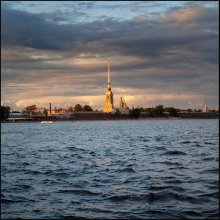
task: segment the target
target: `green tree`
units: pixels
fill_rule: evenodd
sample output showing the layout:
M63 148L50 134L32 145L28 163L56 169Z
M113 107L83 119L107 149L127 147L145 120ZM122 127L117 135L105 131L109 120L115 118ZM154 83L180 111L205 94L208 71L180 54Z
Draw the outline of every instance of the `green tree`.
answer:
M37 108L36 105L30 105L32 106L28 106L24 108L23 112L27 114L31 117L36 111Z
M78 112L82 111L82 106L80 104L76 104L74 108L75 113L76 112Z
M92 106L86 105L85 104L82 108L82 112L83 111L89 112L94 110L90 107Z
M74 110L74 109L71 105L68 109L69 112L73 112Z
M158 116L162 116L164 111L164 106L163 105L159 105L155 107L155 114L158 118Z
M28 106L24 108L23 112L24 112L28 114L35 112L37 108L36 105L30 105L32 106Z
M168 107L164 109L164 111L169 112L171 117L176 117L178 114L177 109L176 109L173 107Z
M144 108L142 107L139 108L141 112L144 112Z
M136 108L132 107L132 108L129 112L129 117L133 118L138 119L139 116L141 112L141 109L140 108Z
M26 109L26 111L35 111L37 109L36 105L30 105L32 106L27 106Z
M10 115L10 107L8 106L2 106L0 107L1 117L1 121L4 120L6 120Z
M144 112L148 112L149 113L151 108L144 108Z
M151 117L154 117L155 115L155 109L152 107L148 108L144 108L144 112L145 112L149 113Z
M181 109L177 109L176 107L176 110L178 115L181 111Z

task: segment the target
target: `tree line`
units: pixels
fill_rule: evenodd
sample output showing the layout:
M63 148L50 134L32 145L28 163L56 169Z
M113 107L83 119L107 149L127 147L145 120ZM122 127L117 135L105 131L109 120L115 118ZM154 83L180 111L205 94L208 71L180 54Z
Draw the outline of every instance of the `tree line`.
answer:
M129 112L129 116L132 118L138 118L141 113L150 113L148 114L152 117L161 117L165 116L165 112L166 112L172 117L176 117L178 116L178 112L180 112L180 109L177 109L173 107L165 107L162 105L156 105L158 106L148 108L138 107L136 108L132 107L132 108Z
M70 112L80 112L84 111L85 112L89 112L93 111L92 107L89 105L85 105L83 106L79 104L76 104L74 107L70 106L67 110Z
M83 105L77 104L73 107L74 106L71 106L67 109L65 110L68 112L89 112L93 111L92 107L89 105ZM9 106L0 106L1 121L6 120L10 115L10 110L11 110ZM21 111L27 115L32 116L34 116L36 114L37 110L37 106L35 105L29 105L31 106L27 106ZM48 112L49 110L45 108L43 111L43 115L46 116L48 116ZM58 112L63 109L61 108L56 110ZM15 112L19 113L18 111ZM15 113L14 111L13 113Z
M89 112L93 111L92 107L88 105L85 105L83 106L79 104L74 105L76 106L71 106L66 109L60 108L56 109L56 112L62 112L60 111L65 110L67 112ZM36 105L30 105L32 106L28 106L23 109L23 112L29 115L34 115L36 113L37 109ZM46 117L48 114L49 109L48 111L48 109L44 109L43 113Z
M173 107L165 107L162 105L157 105L157 106L149 108L145 108L143 109L142 107L142 112L147 112L149 113L151 117L161 117L163 116L165 112L170 113L168 114L172 117L176 117L178 116L178 112L180 112L180 109L177 109Z

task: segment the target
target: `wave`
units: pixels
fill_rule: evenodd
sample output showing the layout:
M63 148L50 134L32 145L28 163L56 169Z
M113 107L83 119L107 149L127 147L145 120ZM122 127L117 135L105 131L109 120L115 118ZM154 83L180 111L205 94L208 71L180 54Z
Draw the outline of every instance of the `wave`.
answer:
M213 168L215 169L205 170L209 173L219 174L219 168Z
M75 204L73 205L77 204L81 204L81 202L79 201L71 201L71 204Z
M118 171L121 172L126 172L135 173L136 172L133 167L127 167Z
M158 162L153 162L151 163L156 163L169 165L180 166L181 166L183 165L177 162L164 161L160 161Z
M217 145L215 143L209 142L204 142L204 144L213 145Z
M167 180L163 180L167 183L176 184L182 184L182 181L179 180L172 176L168 177L170 176L166 177Z
M31 188L31 186L29 185L22 184L24 185L21 184L19 185L15 185L16 188L27 189Z
M213 157L207 157L202 159L204 160L202 161L208 161L212 160L213 161L217 159Z
M25 170L24 173L27 174L32 174L35 175L42 174L44 173L36 170Z
M194 145L197 147L204 147L204 145L196 144Z
M70 147L66 147L67 149L72 151L76 151L81 150L79 148L72 146Z
M156 149L159 150L166 150L166 148L162 146L156 146Z
M70 174L70 172L56 172L52 175L59 177L68 177Z
M96 153L92 151L88 154L92 154L90 155L94 156L96 155Z
M208 198L212 198L219 199L219 191L215 192L209 193L207 193L200 195L199 198L203 198L207 199Z
M71 193L79 195L92 195L90 196L96 195L100 195L103 193L97 192L86 190L72 189L62 189L64 190L59 190L58 193Z
M184 141L180 142L180 144L189 144L193 142L190 141Z
M70 215L61 215L60 217L59 215L59 219L89 219L91 218L78 216Z
M14 203L29 202L27 203L34 202L34 200L25 198L26 197L13 197L9 199L7 198L1 198L1 203L5 204Z
M169 189L177 191L183 191L181 192L185 191L182 187L174 186L151 186L147 188L147 189L151 191L152 190L153 191L157 191Z
M6 199L1 199L1 203L5 204L12 203L21 202L19 201L12 200Z
M23 162L22 165L23 165L27 166L31 164L27 162Z
M145 139L141 139L141 141L145 142L149 142L151 140Z
M194 217L193 218L199 217L197 218L201 217L201 213L191 210L188 210L183 212L183 216L180 216L180 219L183 219L181 218L186 219Z
M175 151L168 151L161 155L187 155L187 154L181 151L173 150Z
M172 192L163 192L161 193L153 193L134 195L117 195L109 197L108 199L115 202L120 202L128 200L135 201L146 201L150 202L159 201L169 201L173 199L173 200L184 201L197 204L200 203L201 203L201 201L193 197L181 194L179 194Z

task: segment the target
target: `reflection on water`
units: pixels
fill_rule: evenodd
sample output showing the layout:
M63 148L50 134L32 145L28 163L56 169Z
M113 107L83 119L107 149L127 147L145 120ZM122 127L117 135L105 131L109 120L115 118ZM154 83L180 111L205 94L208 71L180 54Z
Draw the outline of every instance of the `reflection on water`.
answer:
M1 218L70 218L74 217L91 218L205 218L218 219L219 209L218 205L219 199L219 142L218 119L213 120L148 120L80 122L59 122L52 124L28 123L1 124L2 134L2 156L1 177L2 183L1 202Z

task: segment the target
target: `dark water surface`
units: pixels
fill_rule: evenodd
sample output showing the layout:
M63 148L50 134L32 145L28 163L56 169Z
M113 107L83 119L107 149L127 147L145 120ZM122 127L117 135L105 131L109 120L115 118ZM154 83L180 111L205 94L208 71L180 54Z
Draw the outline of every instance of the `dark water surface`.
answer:
M5 123L1 125L1 189L1 217L5 219L18 218L40 218L53 219L77 217L88 218L140 218L149 219L168 218L217 219L219 214L219 140L218 119L204 120L146 120L73 122L57 122L53 124L27 123Z

